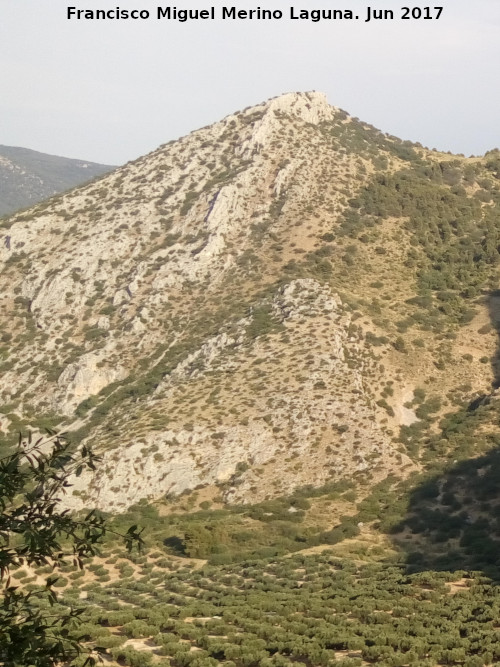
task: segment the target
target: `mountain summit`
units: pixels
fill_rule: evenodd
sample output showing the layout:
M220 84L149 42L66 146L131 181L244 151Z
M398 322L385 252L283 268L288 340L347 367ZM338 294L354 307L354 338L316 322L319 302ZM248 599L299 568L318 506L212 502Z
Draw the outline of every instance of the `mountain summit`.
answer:
M289 93L237 113L168 144L96 181L5 220L0 256L4 448L19 428L64 427L77 442L89 442L104 454L96 474L77 478L68 506L122 511L133 503L206 486L229 502L248 502L285 494L300 486L350 477L373 485L391 473L403 478L422 464L414 436L432 432L436 418L448 407L489 391L496 371L484 360L494 356L496 340L486 296L497 275L498 247L496 213L500 160L496 152L475 160L441 154L391 137L329 105L322 93Z

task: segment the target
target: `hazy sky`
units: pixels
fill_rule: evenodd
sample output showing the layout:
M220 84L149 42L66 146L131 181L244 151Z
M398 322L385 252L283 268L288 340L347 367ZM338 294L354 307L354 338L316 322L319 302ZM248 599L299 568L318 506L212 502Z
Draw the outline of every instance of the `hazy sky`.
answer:
M49 153L113 164L124 163L190 131L213 122L234 111L288 91L322 90L331 103L394 135L440 149L476 155L500 145L500 0L435 0L444 6L440 20L400 20L400 9L406 1L376 0L261 0L261 8L284 10L282 21L196 21L183 23L156 19L156 8L166 3L143 0L0 0L0 144L23 146ZM67 20L67 6L85 9L139 8L151 11L150 20ZM301 21L288 19L289 7L352 9L361 16L359 21ZM231 1L178 0L177 8L199 8L231 6ZM395 20L364 22L367 7L395 10ZM239 9L252 9L260 5L234 0ZM411 0L410 7L428 5Z

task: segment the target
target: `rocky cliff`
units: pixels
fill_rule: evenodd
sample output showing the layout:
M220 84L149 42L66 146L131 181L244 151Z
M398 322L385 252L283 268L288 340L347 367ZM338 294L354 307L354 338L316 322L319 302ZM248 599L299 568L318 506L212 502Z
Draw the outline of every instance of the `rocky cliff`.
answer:
M400 427L421 421L416 412L419 395L438 393L442 400L434 415L462 396L485 392L492 380L492 367L479 361L496 349L493 330L471 341L471 331L487 325L489 315L484 305L462 321L445 321L437 307L440 328L408 320L420 308L411 301L421 297L419 266L428 257L413 235L407 210L366 211L362 231L352 232L363 198L386 187L396 199L401 191L391 181L406 170L425 180L425 169L442 169L451 159L390 137L332 107L320 93L290 93L237 113L168 144L92 183L5 220L0 249L3 434L5 447L18 428L54 426L68 430L75 442L89 442L104 455L98 472L77 479L68 506L90 505L119 512L141 499L152 499L214 484L226 502L246 502L284 494L298 486L353 476L376 482L391 472L404 477L420 463L398 436ZM479 187L473 178L458 196L472 199ZM453 168L463 173L471 165L462 158ZM438 186L447 192L457 185L441 181ZM487 166L478 160L477 175ZM438 365L451 358L446 371Z

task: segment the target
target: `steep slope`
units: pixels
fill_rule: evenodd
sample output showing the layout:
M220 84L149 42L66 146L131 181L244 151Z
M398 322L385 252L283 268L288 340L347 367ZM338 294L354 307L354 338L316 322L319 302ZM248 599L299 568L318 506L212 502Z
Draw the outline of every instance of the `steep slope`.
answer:
M0 145L0 216L11 214L16 211L33 205L58 193L92 180L112 170L114 167L100 164L50 155L24 148Z
M19 428L57 425L68 429L77 443L86 439L105 454L96 475L77 478L69 506L93 505L118 511L143 498L155 498L214 483L227 502L249 502L287 493L298 486L354 477L371 484L393 473L403 477L420 466L419 444L442 412L489 390L495 374L488 360L495 355L495 330L490 325L486 289L496 284L498 254L496 205L499 200L497 154L471 160L433 153L385 135L329 105L320 93L290 93L243 111L171 143L93 183L6 220L0 249L2 314L2 386L4 447Z

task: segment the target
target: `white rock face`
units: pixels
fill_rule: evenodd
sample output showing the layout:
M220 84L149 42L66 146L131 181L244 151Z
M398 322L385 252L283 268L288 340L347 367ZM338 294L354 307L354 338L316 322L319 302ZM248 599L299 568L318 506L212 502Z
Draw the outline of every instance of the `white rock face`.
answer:
M55 395L53 409L65 415L71 415L79 403L83 400L97 393L110 383L124 378L126 374L123 368L105 368L100 365L104 358L102 354L86 353L77 362L69 364L60 375L57 382L58 390Z
M224 444L212 438L213 433L197 428L192 431L167 431L159 436L151 436L139 443L130 443L125 450L112 450L105 453L100 470L96 475L85 473L71 481L78 494L83 493L84 497L73 495L64 500L65 506L76 508L85 505L90 497L92 505L102 509L107 508L113 511L123 511L129 506L144 498L151 499L170 494L177 495L200 484L226 482L235 472L238 463L251 457L255 464L263 464L271 458L270 435L263 426L253 427L251 439L247 441L248 429L234 428L224 432ZM195 456L196 450L204 454Z
M397 400L394 407L397 420L402 425L409 426L419 420L414 410L406 406L406 404L411 403L414 398L414 390L408 387L403 387L398 402Z
M274 308L277 315L281 315L285 318L296 318L306 314L311 315L336 311L341 304L339 298L334 296L327 286L323 286L314 279L307 278L294 280L283 287L278 293L274 301Z
M349 334L350 316L337 293L311 276L320 276L318 248L339 255L335 242L323 247L350 193L355 193L365 184L357 163L362 159L344 150L335 151L335 135L326 124L336 122L337 112L320 93L288 93L201 129L48 204L13 218L10 229L0 229L0 323L4 331L19 334L19 321L27 325L6 364L0 395L5 404L17 395L19 413L53 412L66 417L68 428L90 427L89 443L103 450L103 464L96 475L86 474L75 480L75 494L64 501L73 508L91 504L119 512L143 498L157 498L205 484L219 484L224 498L242 503L284 493L303 484L319 484L332 477L376 470L381 459L393 459L394 452L369 385L383 373L364 347L362 338ZM76 419L75 408L92 396L99 407ZM113 382L121 382L104 402L98 393Z
M168 428L142 437L139 441L129 440L118 448L106 452L99 472L74 479L76 494L65 499L65 505L74 508L90 505L119 512L142 499L152 499L193 489L199 485L219 484L227 502L250 502L265 498L277 471L281 471L279 491L286 493L303 484L310 483L312 469L316 483L323 483L333 475L340 478L350 471L359 472L372 470L374 462L394 456L389 438L373 419L373 406L365 395L362 370L347 366L345 354L347 348L351 362L357 347L349 342L346 329L350 319L343 314L340 298L314 279L296 279L283 286L272 300L272 311L292 338L300 337L305 323L314 323L320 328L328 323L328 346L315 355L315 362L301 383L300 390L283 391L272 410L263 421L264 403L256 409L256 416L244 424L230 424L207 428L195 422L188 429L181 427ZM159 384L152 396L151 405L160 406L175 396L179 386L189 386L215 373L237 371L241 362L239 357L227 356L228 350L249 350L245 332L253 318L249 317L239 321L232 336L222 333L207 340L196 352L189 355ZM253 357L266 354L257 339ZM270 374L263 383L273 383L275 378ZM343 382L342 390L337 383L339 377ZM363 447L358 444L362 431ZM238 472L241 462L246 470ZM411 465L405 456L404 463Z
M219 279L234 264L234 254L227 251L228 245L249 234L249 223L262 196L259 192L260 185L272 178L274 193L278 196L286 194L300 171L308 163L294 158L276 172L269 159L257 154L263 146L278 141L283 129L283 114L288 120L316 125L334 117L335 109L328 104L323 93L288 93L187 137L179 142L167 158L163 149L102 179L98 184L85 187L26 224L15 222L9 231L10 250L0 243L0 260L6 261L17 251L31 257L44 256L43 263L35 262L20 283L21 295L30 301L39 326L49 333L69 311L78 318L84 311L86 301L94 297L96 281L105 283L104 295L111 294L114 307L129 303L141 293L141 281L151 268L150 262L135 262L144 245L144 238L160 233L164 192L173 192L164 201L170 212L177 210L193 192L200 196L182 219L174 223L171 233L181 238L168 249L151 253L150 260L163 260L155 269L155 281L141 295L145 307L158 302L158 293L173 287L180 289L188 282ZM205 193L198 191L206 167L200 163L205 153L209 155L231 123L238 123L251 114L258 114L260 119L239 131L239 139L234 149L234 157L252 161L234 169L229 182L223 180ZM142 174L142 162L147 159L151 170L161 167L162 180L143 178L144 185L138 189L134 183ZM117 183L127 183L134 196L124 205ZM112 199L112 203L102 207L92 199L103 191ZM183 162L182 153L197 150L196 159ZM184 239L188 235L201 237L192 247L187 246ZM228 169L222 164L214 169L216 174ZM71 235L78 244L65 240L71 227ZM119 278L122 271L130 276L127 282ZM140 236L134 233L135 223L140 223ZM199 149L200 144L211 144L205 151ZM61 253L66 254L63 263L59 259ZM100 225L95 233L95 218ZM213 173L206 171L208 181Z
M281 124L277 114L285 114L315 125L323 121L331 120L335 112L334 108L329 105L324 94L316 92L304 93L287 93L269 101L266 105L267 112L256 125L250 138L241 144L239 151L243 156L248 156L257 151L267 144Z

